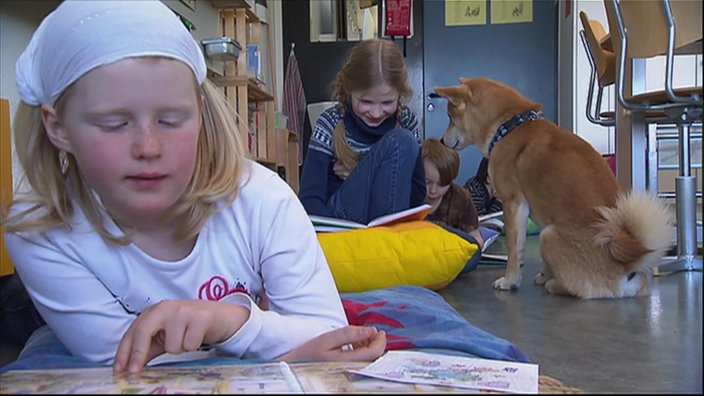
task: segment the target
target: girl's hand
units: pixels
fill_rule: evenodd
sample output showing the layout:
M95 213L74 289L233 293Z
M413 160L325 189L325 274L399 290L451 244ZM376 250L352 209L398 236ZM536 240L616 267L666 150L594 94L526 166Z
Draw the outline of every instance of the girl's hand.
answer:
M200 300L164 300L145 309L131 324L123 336L116 352L113 367L115 373L127 371L131 373L139 372L149 360L165 352L176 354L196 350L204 344L211 344L221 342L229 338L242 326L250 314L246 308L232 304Z
M335 163L333 167L333 171L335 175L344 180L349 176L350 172L350 170L338 159Z
M278 360L289 361L371 361L382 355L386 346L386 335L384 331L378 331L375 327L347 326L323 334L303 344L297 348L279 357Z

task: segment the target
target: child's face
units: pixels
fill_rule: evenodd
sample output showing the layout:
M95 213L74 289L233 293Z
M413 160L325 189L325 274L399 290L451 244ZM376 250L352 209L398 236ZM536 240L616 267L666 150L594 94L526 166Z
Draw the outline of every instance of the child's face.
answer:
M365 91L356 91L351 93L352 107L355 114L365 122L368 126L373 127L379 126L383 121L396 113L398 105L399 95L397 90L385 84Z
M424 159L424 164L426 179L426 197L425 201L435 207L442 199L442 198L449 189L450 185L441 185L439 172L437 168L433 163L426 159Z
M123 60L92 70L76 81L67 93L63 114L58 118L52 106L43 106L43 115L48 134L57 147L73 154L86 181L99 194L103 203L114 217L130 225L149 222L172 206L183 193L194 171L201 120L200 97L197 93L193 74L190 67L179 61L160 58L134 59Z

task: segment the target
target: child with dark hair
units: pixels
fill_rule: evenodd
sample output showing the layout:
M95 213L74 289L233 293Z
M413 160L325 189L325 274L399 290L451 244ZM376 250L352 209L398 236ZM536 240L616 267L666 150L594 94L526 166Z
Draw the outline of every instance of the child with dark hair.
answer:
M475 176L467 180L464 186L471 194L475 205L476 211L479 216L502 211L503 209L502 203L496 198L491 180L488 174L488 158L482 158Z
M426 178L426 195L425 202L433 207L426 218L453 231L458 230L463 237L471 237L476 241L483 251L494 241L501 230L493 227L481 225L478 218L477 206L470 192L453 181L459 173L460 159L458 152L445 146L437 137L431 137L422 142L422 156ZM473 264L468 263L463 272L467 272L477 266L475 261Z
M461 186L453 181L459 172L460 158L457 152L447 147L436 137L432 137L425 140L422 144L422 155L426 177L426 195L425 202L431 205L432 209L426 219L447 225L471 234L481 241L481 235L476 231L479 225L477 213L470 193Z

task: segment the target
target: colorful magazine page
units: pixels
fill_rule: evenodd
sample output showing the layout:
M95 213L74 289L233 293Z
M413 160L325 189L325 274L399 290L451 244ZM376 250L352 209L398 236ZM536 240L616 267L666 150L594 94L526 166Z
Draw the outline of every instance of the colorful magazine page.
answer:
M213 365L209 366L175 367L148 367L138 374L113 374L111 367L50 370L21 370L9 371L0 377L0 394L40 393L53 394L75 393L84 394L88 393L99 394L234 394L273 393L277 394L296 393L304 393L287 363L281 362L260 364L247 364L228 366Z
M432 385L396 382L384 380L356 374L351 370L361 370L370 363L366 362L327 362L323 363L303 363L291 364L292 371L298 380L304 393L317 394L379 394L384 393L391 394L426 393L445 394L452 393L467 394L466 389Z
M521 394L530 393L538 393L539 377L539 367L535 364L446 355L404 350L393 350L388 352L371 364L361 370L353 370L354 373L380 379L409 383L446 386L469 389L496 391Z

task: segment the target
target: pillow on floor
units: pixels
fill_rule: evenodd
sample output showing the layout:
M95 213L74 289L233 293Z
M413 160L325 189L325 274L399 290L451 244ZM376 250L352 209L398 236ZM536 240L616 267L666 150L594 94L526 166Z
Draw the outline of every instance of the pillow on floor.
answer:
M328 261L339 292L356 292L399 285L413 285L422 286L435 290L441 289L451 282L464 268L467 263L479 250L478 245L428 220L407 222L384 227L377 227L338 232L318 233L318 238Z
M387 335L386 350L413 349L432 352L439 351L482 358L531 363L531 361L519 347L508 340L495 336L476 327L469 322L437 292L416 286L397 286L388 288L355 293L342 293L341 297L346 316L351 325L371 325L385 331Z

